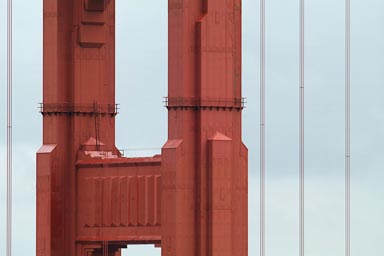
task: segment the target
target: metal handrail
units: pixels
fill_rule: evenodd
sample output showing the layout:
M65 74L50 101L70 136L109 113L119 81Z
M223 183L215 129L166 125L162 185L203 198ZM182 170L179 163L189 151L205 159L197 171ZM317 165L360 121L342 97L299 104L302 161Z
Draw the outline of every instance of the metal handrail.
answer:
M165 107L221 107L227 107L240 108L244 108L246 103L246 98L211 98L191 97L164 97L164 101Z
M43 114L48 113L53 113L60 114L58 113L71 114L81 113L96 114L114 114L114 115L118 114L119 104L106 104L84 103L39 103L39 112Z

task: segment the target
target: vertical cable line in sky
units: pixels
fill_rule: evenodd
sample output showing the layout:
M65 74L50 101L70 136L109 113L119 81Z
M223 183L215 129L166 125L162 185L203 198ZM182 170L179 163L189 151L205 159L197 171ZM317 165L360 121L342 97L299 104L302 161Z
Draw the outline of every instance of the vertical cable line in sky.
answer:
M12 0L8 0L7 3L7 196L6 229L6 256L12 256Z
M263 256L265 255L265 0L260 0L260 255Z
M350 255L350 0L346 0L345 5L345 202L345 255L348 256Z
M300 47L300 70L299 74L300 78L299 85L300 96L299 113L299 168L300 172L299 177L300 181L299 198L300 212L299 217L300 221L299 226L299 255L304 256L304 20L304 0L300 0Z

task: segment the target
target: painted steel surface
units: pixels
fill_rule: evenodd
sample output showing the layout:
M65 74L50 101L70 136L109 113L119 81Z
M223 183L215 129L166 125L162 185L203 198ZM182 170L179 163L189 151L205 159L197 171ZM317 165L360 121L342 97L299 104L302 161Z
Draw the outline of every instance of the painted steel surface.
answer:
M162 256L223 256L227 255L246 256L248 252L248 206L247 149L242 142L241 127L241 114L244 104L241 93L241 0L169 0L169 83L166 104L168 112L168 140L163 146L161 155L142 158L124 158L115 146L115 117L117 113L115 102L115 0L87 0L73 1L44 0L44 61L43 102L41 106L43 117L43 145L37 153L37 239L36 250L38 256L58 256L121 255L121 249L130 244L144 243L162 247Z

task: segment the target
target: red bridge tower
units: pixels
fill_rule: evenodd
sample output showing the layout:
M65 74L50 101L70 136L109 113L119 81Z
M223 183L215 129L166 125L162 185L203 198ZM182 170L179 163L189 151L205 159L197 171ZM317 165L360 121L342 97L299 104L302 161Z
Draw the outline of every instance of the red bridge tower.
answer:
M44 55L43 102L40 107L43 118L43 144L37 154L37 256L95 256L102 255L119 256L122 248L130 244L152 244L162 247L162 256L248 256L247 239L247 149L242 142L241 129L241 112L244 106L241 94L241 0L169 0L169 84L166 105L168 112L168 140L163 146L161 155L139 158L124 158L115 146L115 118L117 111L115 104L115 0L44 0Z

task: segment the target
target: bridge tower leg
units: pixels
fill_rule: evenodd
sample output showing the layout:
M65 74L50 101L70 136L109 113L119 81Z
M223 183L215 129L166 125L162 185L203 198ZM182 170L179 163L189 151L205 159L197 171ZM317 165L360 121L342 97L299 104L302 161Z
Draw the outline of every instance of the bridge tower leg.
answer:
M247 256L247 250L247 148L242 144L241 127L241 113L243 106L241 91L241 0L199 0L195 1L181 0L169 0L169 85L167 102L169 130L169 138L162 151L163 195L162 256L218 256L228 255Z
M61 256L76 255L76 168L77 153L83 142L92 137L99 141L103 141L106 150L116 151L115 146L115 89L114 66L115 61L114 50L115 13L114 0L43 0L43 102L40 107L43 115L43 145L37 154L37 241L36 248L38 256Z

